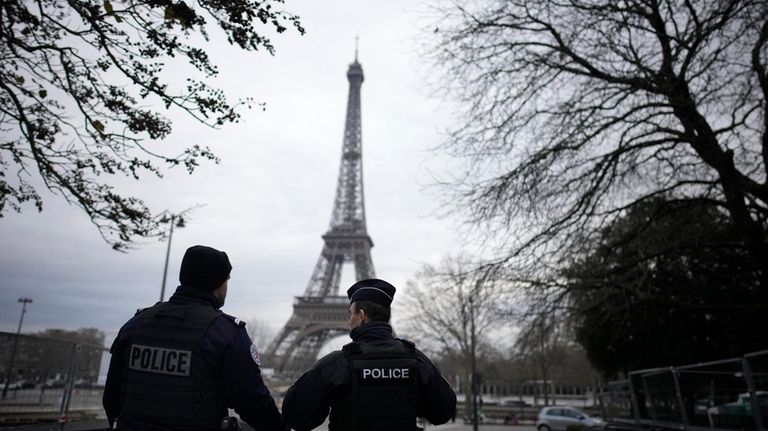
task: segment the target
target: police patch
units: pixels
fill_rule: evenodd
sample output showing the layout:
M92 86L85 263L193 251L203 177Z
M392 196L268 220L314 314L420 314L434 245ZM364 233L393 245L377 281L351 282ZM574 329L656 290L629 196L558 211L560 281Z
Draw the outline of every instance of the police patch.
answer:
M169 375L186 376L190 375L192 352L187 350L177 350L158 347L133 344L131 347L128 368L135 370Z
M259 366L261 366L260 356L257 348L255 344L251 344L250 349L250 354L254 362Z
M410 368L361 368L362 380L371 379L410 379Z

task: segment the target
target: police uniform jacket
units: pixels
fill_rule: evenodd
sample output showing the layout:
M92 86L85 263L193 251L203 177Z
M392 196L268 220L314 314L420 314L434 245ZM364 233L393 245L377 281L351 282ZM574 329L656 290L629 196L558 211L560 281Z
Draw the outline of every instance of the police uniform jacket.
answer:
M335 351L321 359L288 390L282 405L283 418L287 426L299 431L310 430L322 424L329 414L335 397L343 396L347 389L350 376L350 364L349 355L343 351ZM418 364L418 415L435 425L442 424L454 417L456 406L456 394L429 359L421 351L415 350L415 357ZM350 335L354 343L388 350L402 344L401 340L393 338L391 326L386 323L373 321L360 326L352 330Z
M262 380L258 352L248 336L243 323L230 316L215 310L217 314L205 332L198 349L207 370L214 375L218 387L222 389L226 407L233 408L243 420L257 431L285 430L281 416L269 391ZM123 430L147 430L154 431L182 429L182 427L164 426L143 422L129 416L121 414L121 404L126 388L125 370L131 347L131 340L142 313L150 309L140 311L122 327L111 348L111 359L103 396L103 403L111 428L117 418L117 428ZM172 304L187 305L198 305L216 310L222 305L221 301L210 293L197 289L180 286L168 302Z

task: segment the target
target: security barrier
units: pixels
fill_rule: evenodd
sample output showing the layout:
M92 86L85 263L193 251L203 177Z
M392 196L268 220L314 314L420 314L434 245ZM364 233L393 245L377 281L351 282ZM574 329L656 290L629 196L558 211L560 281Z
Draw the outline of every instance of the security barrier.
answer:
M99 381L102 368L108 359L108 350L101 346L13 333L0 332L0 424L5 424L57 420L65 423L72 415L81 418L90 418L103 415L101 400L103 388Z
M650 369L631 372L628 379L608 384L600 394L599 399L604 418L617 427L626 426L699 431L718 430L733 430L758 431L767 430L768 418L768 350L749 354L743 357L677 367Z

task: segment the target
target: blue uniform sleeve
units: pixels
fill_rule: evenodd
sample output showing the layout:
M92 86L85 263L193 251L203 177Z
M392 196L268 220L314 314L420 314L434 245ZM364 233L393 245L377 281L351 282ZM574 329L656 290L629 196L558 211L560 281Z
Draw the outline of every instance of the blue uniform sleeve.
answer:
M420 391L420 396L421 416L434 425L439 425L447 422L455 416L457 402L455 393L448 383L443 377L435 365L425 356L420 351L417 354L420 360L420 374L422 378L422 387Z
M224 383L228 404L237 412L241 419L247 423L256 431L285 431L280 413L268 389L263 381L259 366L256 362L258 355L257 351L252 351L252 343L244 328L239 327L224 355L222 369Z
M110 349L111 357L103 394L102 403L111 429L120 409L120 390L121 384L123 363L121 350L118 337L115 341Z
M111 356L103 393L102 402L111 429L120 412L122 378L125 359L125 352L127 348L126 334L130 334L135 325L135 316L121 328L110 349Z
M283 417L286 425L297 431L308 431L320 426L326 419L330 411L331 393L334 387L346 383L346 372L347 362L342 360L341 352L333 352L317 362L314 367L299 378L288 390L282 404Z
M299 379L287 392L282 405L283 417L287 426L298 431L306 431L311 430L321 425L329 414L330 404L328 393L328 389L323 381L321 374L316 370L311 370L302 375Z

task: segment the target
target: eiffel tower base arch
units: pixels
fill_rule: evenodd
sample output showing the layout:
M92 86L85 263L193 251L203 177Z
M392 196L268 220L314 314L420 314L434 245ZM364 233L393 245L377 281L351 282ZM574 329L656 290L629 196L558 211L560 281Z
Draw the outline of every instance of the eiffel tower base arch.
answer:
M295 297L292 316L270 346L264 360L273 365L276 373L282 377L296 377L310 368L318 358L318 353L326 342L330 339L349 334L348 319L348 299L343 296L330 296L326 297Z

